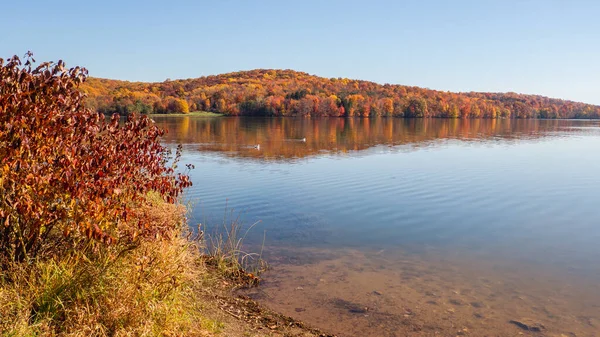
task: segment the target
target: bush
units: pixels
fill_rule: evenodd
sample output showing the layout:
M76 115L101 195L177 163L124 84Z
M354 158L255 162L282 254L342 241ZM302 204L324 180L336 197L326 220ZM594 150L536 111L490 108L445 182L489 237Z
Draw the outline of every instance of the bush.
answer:
M125 242L141 237L153 237L161 234L164 228L144 221L145 217L136 214L147 201L147 193L155 191L168 203L175 203L183 188L191 185L188 176L175 173L174 168L179 156L179 150L173 158L168 149L159 143L163 132L149 118L131 115L125 123L120 123L118 114L109 119L84 107L84 95L77 89L87 78L87 70L79 67L67 69L62 61L55 63L45 62L36 67L32 54L27 53L24 65L16 55L6 61L0 58L0 257L3 268L13 261L27 261L46 252L56 252L68 245L96 246L99 242L110 245L118 241ZM132 219L139 219L131 226Z

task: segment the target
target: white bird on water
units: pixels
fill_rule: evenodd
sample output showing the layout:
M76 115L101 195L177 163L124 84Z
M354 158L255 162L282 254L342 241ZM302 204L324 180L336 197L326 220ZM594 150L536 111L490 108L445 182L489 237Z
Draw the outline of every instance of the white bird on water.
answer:
M253 147L253 148L259 150L260 150L260 144L258 144Z
M302 138L301 140L302 142L306 142L306 138Z

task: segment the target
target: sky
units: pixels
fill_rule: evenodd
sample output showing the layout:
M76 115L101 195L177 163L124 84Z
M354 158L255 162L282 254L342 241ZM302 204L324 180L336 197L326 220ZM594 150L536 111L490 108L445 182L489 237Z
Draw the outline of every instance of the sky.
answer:
M21 56L31 49L38 61L65 60L69 66L79 65L88 68L91 76L136 81L163 81L167 79L190 78L256 68L291 69L325 77L343 77L384 83L410 85L448 91L512 92L543 95L600 105L600 1L571 0L477 0L419 1L383 0L306 0L300 1L250 0L88 1L1 1L0 6L0 57Z

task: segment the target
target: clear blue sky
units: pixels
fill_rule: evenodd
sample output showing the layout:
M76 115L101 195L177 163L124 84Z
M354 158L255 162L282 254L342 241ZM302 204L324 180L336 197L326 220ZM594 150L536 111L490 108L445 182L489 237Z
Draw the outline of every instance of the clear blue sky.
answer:
M412 85L451 91L510 91L536 94L600 104L600 1L566 0L495 1L489 0L470 1L316 0L290 1L277 0L147 1L65 1L3 1L0 5L0 58L32 51L38 60L65 60L68 65L81 65L88 68L92 76L129 80L160 81L259 68L278 68L299 70L326 77L347 77L385 83Z

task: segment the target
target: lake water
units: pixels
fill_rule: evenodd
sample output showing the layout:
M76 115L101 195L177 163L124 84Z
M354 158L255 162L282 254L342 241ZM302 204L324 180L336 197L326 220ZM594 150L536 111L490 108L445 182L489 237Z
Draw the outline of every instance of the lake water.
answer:
M190 216L191 224L203 223L209 228L223 222L224 213L239 215L246 226L259 222L248 234L249 249L257 249L265 238L265 257L272 267L264 276L263 286L244 293L283 313L343 336L444 336L448 335L497 336L533 335L564 336L600 336L600 157L600 121L538 120L342 119L155 117L156 124L168 130L167 143L184 145L183 162L196 165L191 174L194 185L186 194L194 206Z

